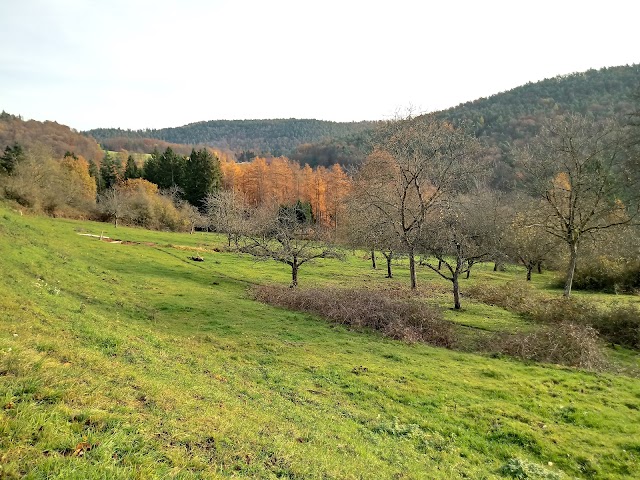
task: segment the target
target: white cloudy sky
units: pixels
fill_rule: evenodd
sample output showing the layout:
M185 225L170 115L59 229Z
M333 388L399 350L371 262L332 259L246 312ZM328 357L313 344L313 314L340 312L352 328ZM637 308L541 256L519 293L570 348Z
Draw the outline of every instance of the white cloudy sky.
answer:
M418 111L432 111L503 91L528 82L592 68L640 63L636 26L640 7L635 0L582 1L564 0L511 1L483 0L433 1L287 0L0 0L0 110L39 120L54 120L80 130L97 127L152 128L181 125L201 120L257 118L314 118L342 121L385 118L409 106Z

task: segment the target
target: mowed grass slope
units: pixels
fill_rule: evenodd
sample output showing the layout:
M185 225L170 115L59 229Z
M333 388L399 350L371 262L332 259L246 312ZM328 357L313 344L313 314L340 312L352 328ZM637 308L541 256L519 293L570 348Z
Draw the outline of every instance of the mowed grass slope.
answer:
M606 373L600 374L390 341L374 333L352 332L309 315L277 309L252 300L249 288L253 283L289 283L286 266L212 250L223 245L223 238L208 234L183 235L113 227L103 224L21 216L0 206L0 478L321 478L325 479L394 478L508 478L506 466L522 465L554 478L635 478L640 467L640 380ZM406 271L399 266L396 279L389 280L362 258L351 254L346 262L328 260L301 267L300 285L405 286ZM447 317L466 325L493 330L527 328L526 322L503 310L467 301L464 313L447 312ZM506 281L511 274L480 271L472 281ZM77 233L101 234L137 243L116 245ZM445 292L448 285L421 270L422 280ZM448 305L451 298L442 293L433 300ZM205 262L191 262L189 255L203 255Z

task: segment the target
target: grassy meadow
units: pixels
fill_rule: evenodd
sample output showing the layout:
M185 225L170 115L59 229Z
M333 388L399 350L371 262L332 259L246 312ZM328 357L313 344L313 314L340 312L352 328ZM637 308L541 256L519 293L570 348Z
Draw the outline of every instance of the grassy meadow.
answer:
M640 478L640 389L638 353L607 349L615 368L598 373L389 340L374 332L355 332L313 316L264 305L252 299L251 285L290 282L289 267L224 251L224 238L208 233L184 234L153 232L98 223L24 216L0 205L0 479L213 478L361 479ZM534 327L516 314L463 297L463 311L451 311L450 286L423 267L418 271L422 295L466 331L515 331ZM407 268L398 263L394 279L385 279L384 264L373 270L364 254L349 252L346 261L322 260L301 267L299 282L304 286L359 286L407 289ZM516 267L494 273L489 265L478 265L462 286L483 282L506 283L524 279L524 272ZM603 302L639 302L640 297L578 294ZM554 280L551 273L534 276L535 289L547 290ZM102 234L126 242L112 243L81 234ZM202 255L204 262L191 262L191 255Z

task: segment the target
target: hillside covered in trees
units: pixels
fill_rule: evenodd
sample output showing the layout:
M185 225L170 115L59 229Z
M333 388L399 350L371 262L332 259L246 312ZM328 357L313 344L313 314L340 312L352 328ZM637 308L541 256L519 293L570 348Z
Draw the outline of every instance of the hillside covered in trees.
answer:
M492 147L491 154L496 165L495 183L507 187L511 180L510 161L506 153L508 145L522 143L535 135L546 118L569 112L590 116L599 119L629 114L634 108L633 95L640 90L640 64L606 68L560 76L525 85L488 97L465 103L436 113L437 118L459 125L463 124L487 145ZM240 161L251 159L254 155L287 156L291 159L312 166L328 166L338 163L344 166L360 163L364 159L374 122L343 123L314 120L281 119L277 120L223 120L196 122L182 127L144 130L96 129L85 132L95 138L107 149L151 152L150 146L159 141L192 145L209 145L221 150L234 152Z
M595 119L608 118L627 114L634 109L633 95L640 89L640 65L632 65L589 70L585 72L563 75L518 87L511 90L463 104L437 113L438 117L458 124L465 123L473 128L474 133L479 137L488 137L497 142L507 142L528 138L537 133L544 119L559 114L571 112L594 117Z
M461 126L481 140L493 165L493 185L502 189L512 189L514 182L513 162L509 154L511 147L521 145L529 141L538 133L546 120L568 113L581 114L599 121L609 118L622 117L625 122L638 117L629 116L638 109L636 97L640 91L640 65L605 68L560 76L528 84L488 97L469 102L435 113L436 118ZM290 154L290 158L312 165L330 165L335 162L343 165L358 164L366 157L370 132L366 131L346 137L309 144L300 145Z
M248 151L275 156L287 155L301 144L321 142L330 139L346 137L370 129L375 122L351 122L345 123L305 119L274 119L272 120L220 120L196 122L185 126L172 128L140 130L104 129L96 129L85 132L95 138L105 146L109 147L125 138L141 139L146 138L158 139L166 142L193 145L207 145L223 150L229 150L239 154L244 151Z
M0 115L0 151L4 151L6 147L11 147L15 145L28 146L39 144L51 149L53 155L62 158L66 152L72 152L83 157L89 161L99 162L104 153L96 141L92 138L81 134L67 126L51 121L40 122L35 120L24 121L20 116L10 114L3 111Z

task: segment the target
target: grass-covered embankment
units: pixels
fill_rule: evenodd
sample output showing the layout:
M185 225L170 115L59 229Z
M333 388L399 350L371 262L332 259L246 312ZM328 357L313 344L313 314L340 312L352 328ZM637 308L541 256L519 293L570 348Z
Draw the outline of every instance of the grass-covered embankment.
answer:
M501 478L520 468L579 478L632 478L638 474L640 450L640 381L634 377L534 364L389 340L375 333L353 332L309 315L258 304L248 291L252 283L288 283L288 272L282 265L214 251L224 240L208 234L183 235L113 227L103 224L20 216L0 206L0 478L222 478L234 476L256 478ZM398 266L395 280L385 279L362 259L351 255L346 262L327 260L302 267L301 286L405 286L406 271ZM511 312L467 299L463 313L445 311L445 319L490 331L529 328L528 322ZM479 267L469 282L499 282L515 278L513 272L495 274ZM104 234L136 243L114 244L76 234L86 232L99 235ZM420 271L424 291L432 281L443 292L441 281ZM447 306L451 299L442 292L429 301ZM198 263L187 260L195 251L206 260Z

